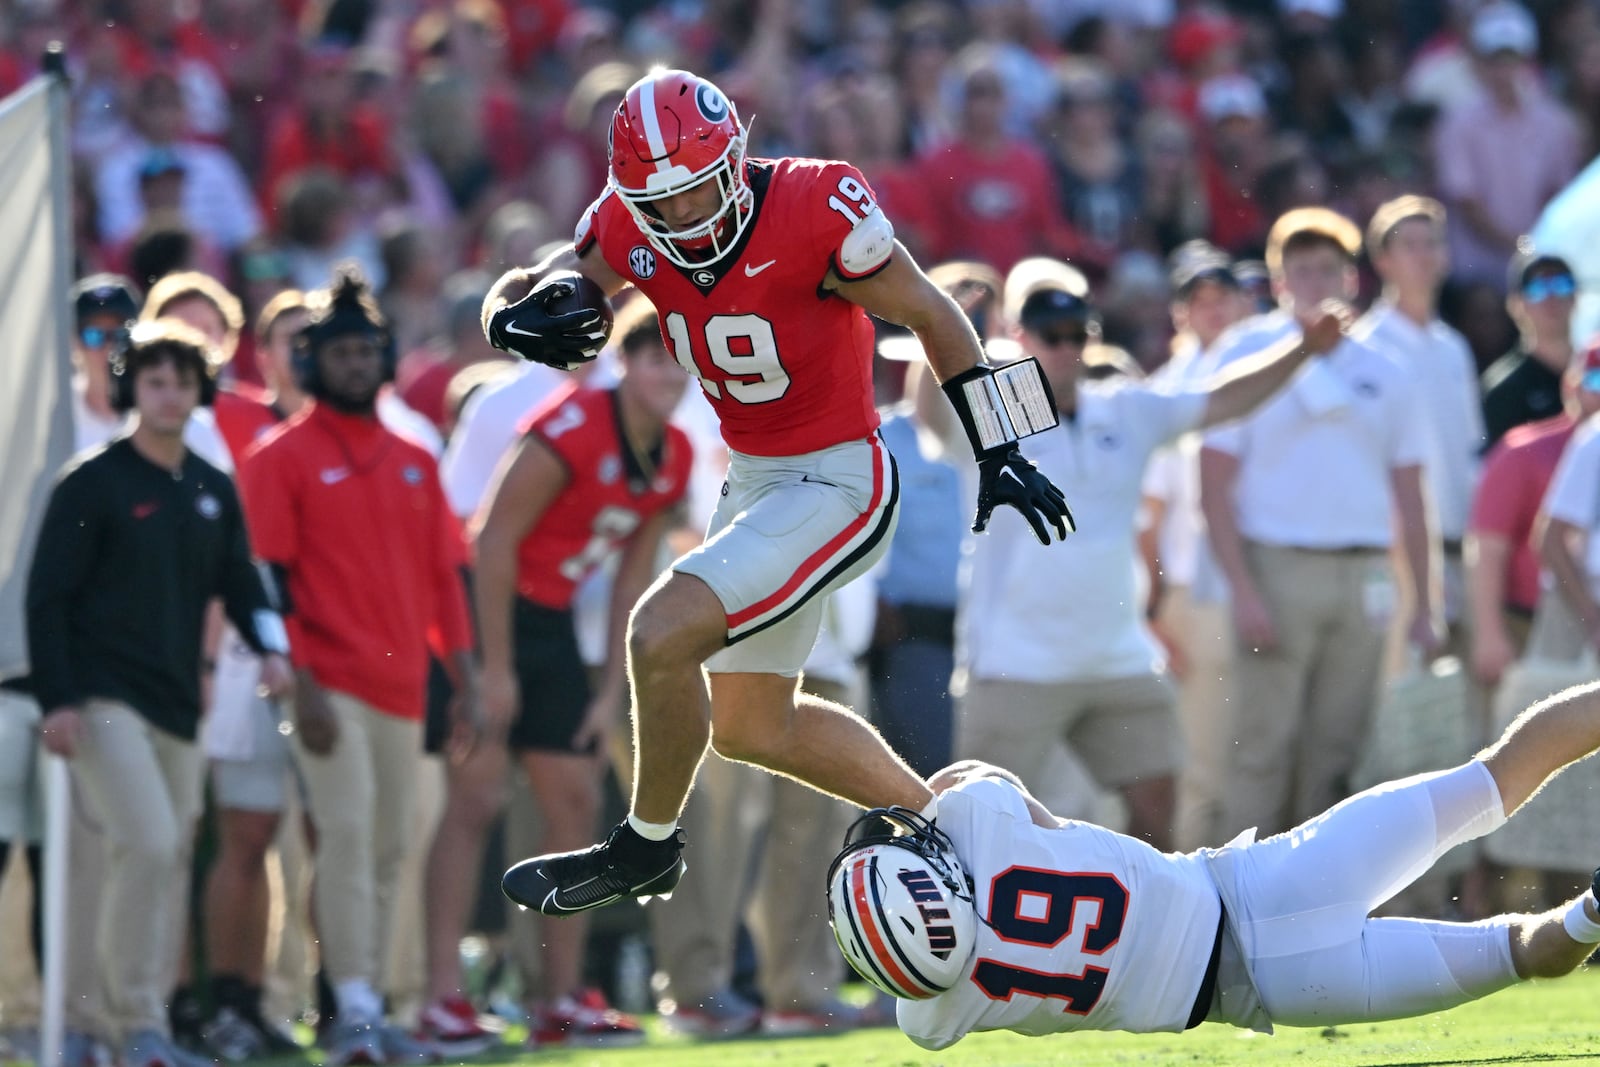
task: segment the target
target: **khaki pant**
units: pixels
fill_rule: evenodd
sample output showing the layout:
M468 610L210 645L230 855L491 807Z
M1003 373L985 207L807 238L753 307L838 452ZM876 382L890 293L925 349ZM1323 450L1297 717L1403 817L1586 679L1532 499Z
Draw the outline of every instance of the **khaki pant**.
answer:
M263 1013L269 1018L280 1022L297 1019L315 1005L314 978L316 971L315 937L311 926L309 897L311 892L313 862L305 830L305 813L298 782L288 790L274 846L267 859L272 904L270 912L264 978Z
M1098 791L1117 789L1140 780L1172 776L1182 760L1177 732L1175 691L1164 678L1152 674L1118 678L1048 683L1021 682L992 678L971 679L956 708L955 757L982 760L1015 772L1041 802L1060 816L1093 818L1105 805Z
M411 1021L424 1004L427 993L426 958L424 933L426 926L424 883L427 857L445 805L445 770L443 756L423 755L418 761L411 820L407 835L407 846L396 890L395 917L390 929L386 971L381 989L388 999L394 1018Z
M1246 561L1275 624L1279 644L1271 651L1251 650L1240 643L1236 666L1236 728L1229 762L1223 833L1228 836L1253 825L1265 836L1280 832L1328 808L1348 793L1348 779L1365 743L1380 682L1386 633L1395 603L1392 574L1386 554L1308 551L1246 542Z
M1184 759L1177 782L1176 845L1182 850L1221 845L1222 802L1226 791L1228 748L1233 737L1234 635L1228 604L1194 600L1188 587L1176 586L1168 588L1161 601L1160 618L1163 628L1178 643L1186 663L1186 672L1178 681L1178 715L1184 741Z
M100 894L100 927L97 939L100 987L114 1037L123 1038L140 1029L167 1030L166 999L174 962L182 940L181 905L188 895L174 892L175 885L187 888L194 826L201 808L204 758L197 745L156 729L134 710L114 701L90 700L84 708L85 736L74 763L92 817L104 831L106 866Z
M67 998L64 1013L66 1028L106 1037L110 1036L99 978L98 937L106 873L107 853L103 828L88 799L85 779L87 772L80 759L69 762L71 789L69 825L65 979Z
M853 808L797 782L745 764L730 762L711 752L703 765L682 821L688 842L688 872L670 901L655 901L649 908L657 965L667 978L666 995L687 1005L730 985L739 915L747 914L759 961L759 984L768 1010L801 1011L821 1009L834 995L843 976L843 962L827 925L825 894L819 878L837 852ZM851 707L863 706L858 688L807 678L805 690ZM750 870L759 849L759 870Z
M292 749L305 785L309 815L318 835L313 904L323 964L331 984L363 979L376 991L381 985L395 912L396 889L409 842L414 785L422 755L422 723L382 712L346 694L329 691L328 698L338 724L338 739L331 754L317 756L306 751L297 733Z

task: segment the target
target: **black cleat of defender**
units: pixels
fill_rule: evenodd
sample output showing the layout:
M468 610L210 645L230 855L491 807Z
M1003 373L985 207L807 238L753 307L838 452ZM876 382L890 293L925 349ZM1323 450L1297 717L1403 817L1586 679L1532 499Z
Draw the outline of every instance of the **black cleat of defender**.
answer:
M502 878L503 895L522 907L535 909L548 916L564 916L608 905L629 896L646 901L652 897L669 898L687 867L680 854L683 846L681 829L665 841L657 842L640 837L625 821L614 828L604 842L585 850L530 858L510 868Z

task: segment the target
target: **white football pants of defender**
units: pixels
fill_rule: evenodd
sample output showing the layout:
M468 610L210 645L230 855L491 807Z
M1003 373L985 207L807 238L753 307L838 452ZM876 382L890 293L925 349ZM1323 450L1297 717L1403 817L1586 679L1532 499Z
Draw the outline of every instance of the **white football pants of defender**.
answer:
M1270 1031L1271 1024L1315 1026L1406 1017L1446 1009L1519 982L1511 957L1509 916L1467 924L1369 917L1372 910L1416 879L1449 849L1492 831L1505 822L1501 795L1486 765L1475 760L1456 768L1382 784L1348 799L1291 831L1255 843L1248 832L1220 850L1203 850L1223 898L1235 943L1226 945L1218 984L1221 995L1209 1018Z

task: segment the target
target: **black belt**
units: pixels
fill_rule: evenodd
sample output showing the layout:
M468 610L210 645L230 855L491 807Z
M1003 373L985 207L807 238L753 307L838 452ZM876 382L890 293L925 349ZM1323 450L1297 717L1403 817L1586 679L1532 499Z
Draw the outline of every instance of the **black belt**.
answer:
M1201 1024L1209 1014L1215 995L1226 916L1225 908L1221 908L1213 944L1201 984L1185 1025L1185 1030L1194 1028Z
M1285 546L1296 552L1325 555L1356 556L1364 556L1388 553L1389 549L1385 546L1349 545L1339 546L1316 547L1312 546Z
M1461 557L1463 553L1463 542L1459 539L1444 539L1441 543L1442 550L1444 555L1455 558Z

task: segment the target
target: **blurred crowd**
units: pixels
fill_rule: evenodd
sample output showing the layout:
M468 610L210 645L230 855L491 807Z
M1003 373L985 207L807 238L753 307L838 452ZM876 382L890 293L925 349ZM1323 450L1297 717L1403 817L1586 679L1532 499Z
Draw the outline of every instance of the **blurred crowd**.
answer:
M920 774L974 755L1010 765L1055 810L1125 826L1164 847L1214 845L1252 824L1271 834L1320 809L1350 785L1381 685L1407 658L1456 653L1470 676L1476 735L1489 736L1494 687L1524 655L1573 659L1600 634L1593 430L1576 428L1600 406L1600 353L1571 336L1579 275L1523 237L1600 145L1600 6L1589 0L1232 0L863 0L580 4L571 0L12 0L0 4L0 93L26 81L50 39L65 42L73 101L76 423L80 450L120 432L107 398L107 357L127 319L178 316L206 336L226 383L214 411L197 413L190 447L231 471L259 435L306 404L290 356L305 297L351 260L371 283L400 355L382 419L436 455L449 506L470 530L519 421L566 381L546 368L513 366L483 340L478 311L495 277L559 245L605 181L609 118L629 85L656 62L705 73L730 93L751 133L751 154L845 158L862 169L905 245L967 312L995 358L1039 357L1063 410L1061 438L1029 452L1066 492L1082 531L1033 565L1022 542L966 537L971 471L909 337L882 327L877 375L887 438L900 463L904 513L887 563L836 597L805 684L866 714ZM492 872L536 843L546 816L516 784L503 845L490 848L463 955L441 960L424 886L461 805L500 806L448 772L444 693L434 692L381 983L391 1013L450 1055L496 1043L505 1017L527 1022L534 1045L640 1040L634 1012L655 1011L690 1036L829 1031L890 1021L884 1005L838 995L844 972L822 918L821 879L848 812L798 785L712 758L684 821L699 856L675 899L597 918L580 979L549 989L539 924L498 908ZM285 1052L283 1024L334 1014L307 913L312 856L291 785L261 806L224 800L203 833L191 952L170 968L172 1033L203 1057L237 1060ZM1239 423L1199 435L1150 396L1205 395L1218 374L1273 347L1330 297L1365 313L1346 342L1386 369L1308 375ZM1489 914L1506 884L1518 903L1560 898L1586 865L1522 861L1544 873L1503 879L1476 857L1422 905L1440 914ZM697 389L677 409L697 460L672 547L694 545L715 502L726 454ZM92 998L93 947L69 974L69 1062L91 1064L105 1035ZM607 653L604 574L578 593L583 658L600 673ZM607 798L625 796L630 763L625 728L612 734ZM29 1051L28 1009L14 993L0 1007L15 1053ZM1325 484L1327 512L1274 509L1296 483ZM5 927L0 958L25 962L26 918ZM74 915L94 910L93 884L74 859ZM1343 439L1303 434L1304 422L1343 413ZM38 827L0 812L0 831L36 843ZM591 370L586 386L616 383L619 355ZM213 759L235 758L214 733L202 742ZM1303 692L1299 716L1274 711Z

